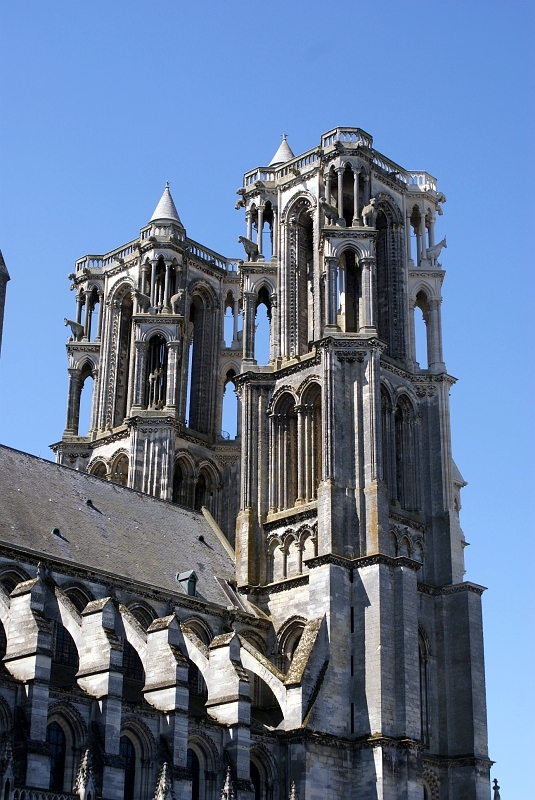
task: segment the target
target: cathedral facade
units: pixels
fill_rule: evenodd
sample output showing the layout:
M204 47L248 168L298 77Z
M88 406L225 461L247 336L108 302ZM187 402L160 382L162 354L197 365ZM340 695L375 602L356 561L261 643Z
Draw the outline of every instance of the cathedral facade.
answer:
M70 276L76 310L69 319L67 417L62 439L53 446L57 465L1 447L0 472L5 489L0 554L0 612L4 668L0 681L4 797L20 799L59 797L116 800L229 800L488 800L490 794L481 610L482 587L464 580L464 537L459 523L461 476L451 456L449 393L454 382L443 361L441 329L442 241L435 242L434 222L446 199L429 173L406 170L374 150L371 136L358 128L337 128L323 135L317 147L295 157L285 138L268 166L246 172L235 207L245 216L242 259L230 259L188 238L168 186L138 238L108 253L80 258ZM236 435L223 433L223 407L231 392L236 392ZM92 386L89 431L80 429L81 398ZM260 313L269 319L269 352L261 358ZM415 313L424 318L426 347L417 353Z

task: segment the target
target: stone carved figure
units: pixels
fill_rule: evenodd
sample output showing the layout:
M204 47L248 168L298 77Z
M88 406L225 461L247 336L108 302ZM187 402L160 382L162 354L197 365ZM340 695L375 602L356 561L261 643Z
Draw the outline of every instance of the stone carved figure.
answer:
M79 323L75 321L64 318L64 322L65 326L70 326L72 334L72 338L76 341L80 341L84 334L84 326Z
M228 767L226 773L225 782L220 796L220 800L234 800L235 796L233 789L231 775L230 767Z
M180 314L180 308L182 304L182 299L184 295L184 290L180 289L170 298L169 302L171 309L174 314Z
M375 198L372 198L369 203L362 210L362 215L363 225L366 227L375 227L377 212L375 205Z
M324 198L320 198L319 203L328 221L334 224L338 223L339 217L338 209L334 206L328 203Z
M134 288L133 293L134 296L137 300L138 306L138 310L144 313L151 313L151 301L150 297L142 293L138 290Z
M259 255L258 246L256 243L245 237L239 235L238 240L243 246L245 250L247 257L247 261L256 261Z
M172 770L168 763L169 762L164 762L160 772L154 795L154 800L175 800L175 794L173 788Z
M427 258L434 263L435 263L442 249L447 247L446 240L445 236L439 243L431 247L427 247Z

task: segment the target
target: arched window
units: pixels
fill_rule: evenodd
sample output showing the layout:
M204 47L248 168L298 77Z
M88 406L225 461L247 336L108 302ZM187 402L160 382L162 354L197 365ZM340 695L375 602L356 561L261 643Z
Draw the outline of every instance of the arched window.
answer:
M31 578L24 572L12 568L8 568L0 574L0 582L9 594L12 592L19 583L29 580Z
M428 663L428 650L427 645L423 636L420 633L418 637L419 653L419 671L420 693L421 729L421 740L427 743L429 742L429 686Z
M186 392L186 414L188 427L201 433L213 433L215 418L215 381L216 371L215 366L220 338L220 331L216 322L214 299L202 288L194 292L189 310L189 322L193 326L188 356L188 372Z
M199 759L195 751L188 747L187 752L187 766L191 773L192 781L192 789L191 800L200 800L200 766Z
M106 464L102 461L97 461L91 466L90 470L90 474L96 477L103 479L107 479L107 468Z
M251 781L253 785L254 789L254 800L262 800L262 791L261 780L259 771L257 767L252 760L250 763L250 771Z
M145 632L155 619L156 614L143 606L139 605L128 606L129 611L139 623Z
M421 369L427 369L430 359L430 326L429 305L427 296L424 291L419 291L416 297L414 312L415 360L418 362Z
M206 504L207 482L205 473L202 470L197 479L195 488L195 492L194 509L200 511Z
M123 671L123 698L126 702L140 704L143 700L143 695L142 691L145 683L145 675L142 663L136 651L130 643L125 639L123 643L123 657L122 661Z
M396 463L396 498L404 510L419 511L419 450L417 420L410 402L406 396L401 396L398 400L394 415Z
M393 410L391 398L386 388L381 385L381 424L382 446L382 477L386 485L389 501L395 501L397 497L396 482L396 467L395 452Z
M235 391L235 382L236 373L232 369L227 372L225 379L222 406L222 437L225 439L235 439L238 434L238 398Z
M181 503L185 505L184 495L183 491L184 485L184 475L179 461L176 461L174 469L173 484L173 488L172 499L174 503Z
M49 788L51 791L62 792L64 789L64 785L66 754L66 737L64 731L57 721L53 721L47 726L46 739L50 753L50 769Z
M388 344L387 354L394 358L406 358L405 329L406 311L404 269L404 246L403 229L400 223L400 218L392 207L380 199L377 205L376 227L377 231L376 246L377 327L379 338Z
M116 460L113 465L110 480L114 483L124 486L128 485L129 462L127 454L121 454Z
M120 754L124 760L125 770L124 791L123 800L135 800L136 776L136 755L134 746L131 740L128 736L124 735L120 737Z
M258 364L267 365L270 360L271 319L271 302L268 291L266 287L262 287L259 292L256 300L255 315L254 357Z
M76 676L79 666L78 652L75 643L67 629L58 621L54 621L52 625L52 639L53 655L51 664L50 681L51 686L62 688L68 688L76 686Z
M361 270L356 252L348 249L341 254L339 263L338 280L338 318L337 323L344 332L359 332L360 303L362 291L361 280Z
M167 370L167 351L165 339L161 336L157 334L150 339L147 350L147 359L145 389L145 407L155 409L161 409L165 406L166 402Z
M94 381L93 383L92 365L87 361L82 368L80 375L80 393L78 403L77 435L86 436L92 428L92 409Z
M301 461L300 466L303 470L303 475L299 474L299 497L306 502L317 498L317 490L322 477L322 414L321 387L314 383L308 387L303 397L302 404L297 407L298 421L298 436L305 448L305 458Z
M302 198L296 202L289 217L288 240L290 251L290 257L287 276L289 317L286 323L287 327L288 355L293 357L305 354L309 351L309 343L314 339L313 320L313 296L311 290L313 285L314 253L313 226L308 200Z
M94 599L86 590L76 586L77 587L72 586L64 589L65 593L77 610L81 613L89 602Z
M294 397L288 393L284 393L277 402L272 418L271 436L273 457L271 467L271 499L270 504L272 508L279 510L294 507L297 497L297 477L298 461L297 438L297 418Z
M115 379L115 393L113 427L120 426L127 414L128 408L128 392L130 369L130 358L132 327L133 301L131 292L127 292L122 299L120 307L119 332L117 347L117 369Z

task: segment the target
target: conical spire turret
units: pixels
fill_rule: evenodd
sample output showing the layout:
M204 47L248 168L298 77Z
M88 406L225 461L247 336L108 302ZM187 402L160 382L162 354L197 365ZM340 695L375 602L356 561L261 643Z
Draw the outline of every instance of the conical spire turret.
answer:
M163 193L149 222L162 221L172 221L176 222L182 226L178 213L170 192L169 186L169 182L167 182Z
M269 164L269 166L273 166L284 163L285 163L295 157L287 141L287 135L283 133L283 139L276 152Z

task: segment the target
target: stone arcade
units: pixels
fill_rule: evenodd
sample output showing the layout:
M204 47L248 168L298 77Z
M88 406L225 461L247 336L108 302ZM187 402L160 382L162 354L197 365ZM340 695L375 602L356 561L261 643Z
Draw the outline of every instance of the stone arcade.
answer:
M86 800L220 800L489 800L489 782L480 586L462 580L464 538L459 522L461 476L452 459L449 423L450 378L443 361L440 312L443 269L437 260L447 241L435 242L434 225L445 198L428 172L409 172L375 151L370 135L357 128L337 128L323 135L318 146L295 158L285 138L269 165L246 172L236 208L245 214L244 260L229 259L188 238L167 186L153 215L135 240L109 253L82 257L70 277L76 304L69 326L67 423L61 440L53 446L58 464L1 447L0 610L3 669L0 677L1 797L18 800L76 797ZM234 439L221 434L224 390L238 394L238 425ZM270 324L269 359L258 359L257 313L267 313ZM79 431L81 395L93 380L90 432ZM416 361L415 312L426 320L427 358ZM0 306L8 276L2 261ZM229 310L233 320L232 336L225 340Z

